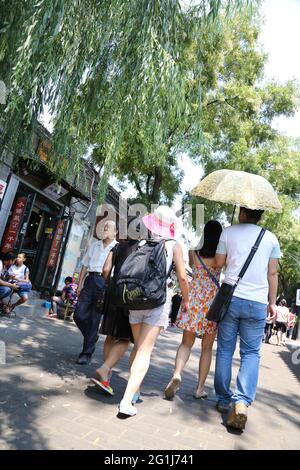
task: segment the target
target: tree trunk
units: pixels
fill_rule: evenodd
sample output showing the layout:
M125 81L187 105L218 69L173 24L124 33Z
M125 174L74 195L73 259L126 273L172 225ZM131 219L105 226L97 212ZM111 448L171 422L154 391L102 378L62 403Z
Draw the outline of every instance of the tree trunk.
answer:
M160 190L162 182L162 173L159 167L155 167L154 174L154 180L152 193L150 203L156 204L159 202Z

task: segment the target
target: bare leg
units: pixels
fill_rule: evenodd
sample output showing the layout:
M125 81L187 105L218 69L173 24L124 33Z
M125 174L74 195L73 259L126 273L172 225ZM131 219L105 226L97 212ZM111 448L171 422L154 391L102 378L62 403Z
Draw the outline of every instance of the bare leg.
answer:
M204 334L201 345L201 353L199 361L199 375L197 388L195 396L200 398L202 394L204 398L204 386L210 369L212 357L212 350L216 333L216 332L210 334Z
M142 327L142 323L138 324L131 324L131 327L134 340L134 345L129 358L129 369L131 369L133 363L136 356L137 348L138 341L141 335Z
M157 338L162 328L160 327L156 327L146 324L139 325L132 325L132 329L136 347L136 352L134 360L132 364L129 379L122 402L125 403L131 404L134 394L138 391L143 380L147 372L149 367L151 354Z
M282 332L283 331L279 330L277 332L277 345L280 345L282 342Z
M129 359L129 369L131 369L133 363L136 356L137 349L135 343L131 351L131 353ZM135 404L140 398L140 389L139 389L135 392L132 403ZM141 324L140 325L141 327Z
M107 357L108 357L113 346L116 341L117 341L116 338L113 337L108 335L105 340L104 343L103 349L103 353L104 361L106 361Z
M117 364L119 360L123 357L127 350L129 345L129 341L123 340L116 340L113 344L109 351L109 353L101 367L96 370L96 374L102 378L102 380L107 381L109 380L109 374L111 369Z
M51 300L52 300L51 304L52 306L50 310L49 311L49 315L53 315L57 316L58 304L59 306L63 305L63 303L61 297L55 296L53 296Z
M190 353L195 341L196 335L195 333L187 331L184 331L183 334L182 338L182 342L178 349L175 362L175 368L173 376L176 377L181 378L181 373L185 366L190 356Z
M133 363L136 356L136 354L137 350L135 345L134 345L130 354L129 361L129 369L131 369Z
M190 353L195 341L196 335L194 332L184 331L182 336L182 340L181 344L178 349L175 362L175 368L172 379L170 381L164 391L165 397L168 399L172 399L175 395L178 388L181 382L181 373L187 362L190 356Z
M24 297L21 297L18 301L13 304L11 304L10 308L10 312L11 311L16 307L20 305L25 303L28 299L28 297L26 296L22 296Z

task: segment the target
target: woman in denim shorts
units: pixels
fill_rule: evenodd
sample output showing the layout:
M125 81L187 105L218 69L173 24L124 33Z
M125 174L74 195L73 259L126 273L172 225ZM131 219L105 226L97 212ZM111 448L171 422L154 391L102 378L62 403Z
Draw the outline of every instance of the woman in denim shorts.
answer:
M165 304L153 309L130 311L129 317L134 339L136 354L131 367L129 380L122 400L119 405L119 412L121 415L132 416L136 415L137 411L136 407L132 404L134 396L139 392L140 386L149 368L151 354L157 338L160 333L168 324L168 317L170 309L170 299L167 299ZM166 206L160 206L151 214L142 218L143 222L147 228L151 233L154 240L166 239L167 261L167 274L173 261L174 262L183 298L182 303L183 309L188 309L188 282L184 262L182 249L179 243L175 240L176 232L178 229L178 220L173 210Z

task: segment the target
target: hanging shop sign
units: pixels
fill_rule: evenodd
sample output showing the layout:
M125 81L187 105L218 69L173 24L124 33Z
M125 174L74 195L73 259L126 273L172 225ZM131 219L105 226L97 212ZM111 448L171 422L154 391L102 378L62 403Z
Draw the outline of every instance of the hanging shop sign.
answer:
M58 199L64 196L68 191L60 185L56 183L54 183L44 188L45 195L46 194L54 199Z
M52 268L56 266L61 246L65 224L65 220L59 220L54 234L50 251L47 263L47 267Z
M25 196L21 196L16 199L10 220L5 232L3 239L2 246L2 252L7 253L13 251L16 240L18 236L20 227L22 223L27 201L27 199Z

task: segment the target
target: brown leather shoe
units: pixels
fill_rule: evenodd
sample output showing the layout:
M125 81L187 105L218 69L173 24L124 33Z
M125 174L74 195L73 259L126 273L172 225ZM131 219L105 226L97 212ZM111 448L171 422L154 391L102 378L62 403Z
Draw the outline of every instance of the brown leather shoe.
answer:
M242 402L237 402L234 406L227 421L226 426L241 430L245 429L245 427L247 420L247 405L246 405Z

